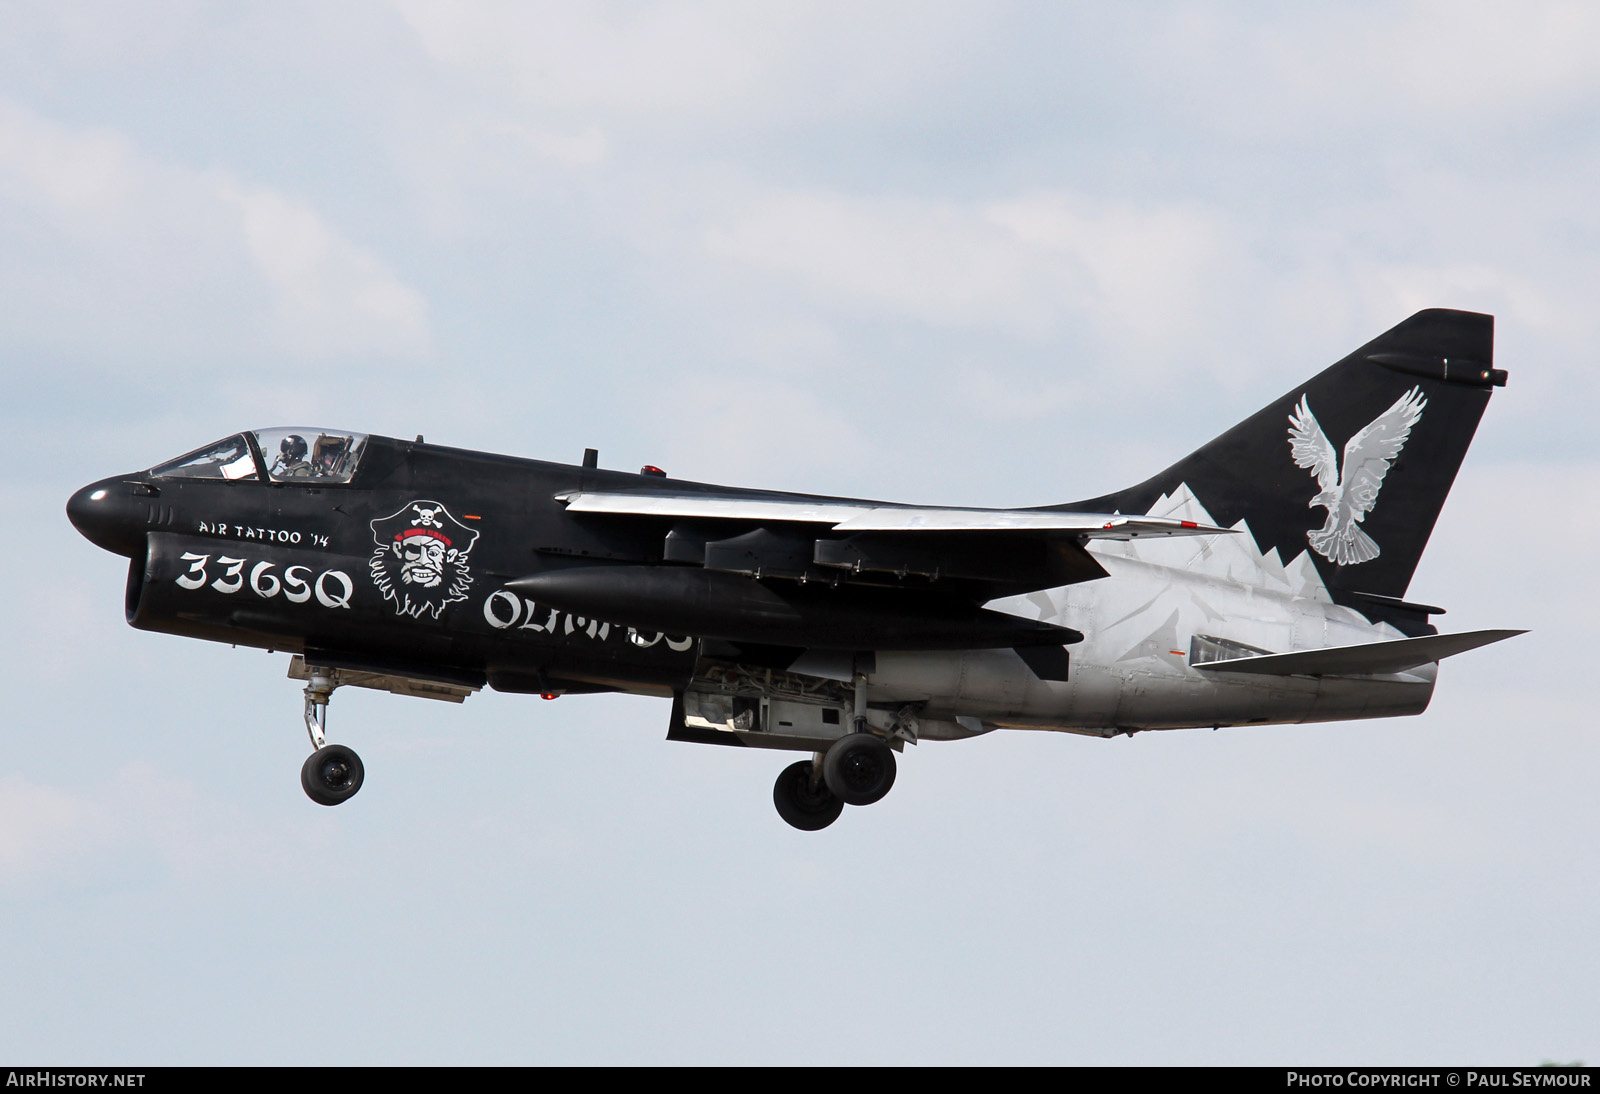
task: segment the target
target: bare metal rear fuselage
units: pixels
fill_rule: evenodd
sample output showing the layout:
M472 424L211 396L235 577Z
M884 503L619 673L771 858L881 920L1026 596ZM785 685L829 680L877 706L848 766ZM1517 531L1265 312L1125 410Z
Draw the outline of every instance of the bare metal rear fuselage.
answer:
M1422 713L1431 697L1438 666L1430 663L1399 673L1347 676L1251 676L1209 672L1193 664L1194 635L1211 635L1265 650L1286 651L1386 641L1403 637L1391 625L1371 623L1351 609L1316 596L1314 589L1270 588L1214 576L1201 569L1132 557L1110 545L1094 551L1112 577L1011 599L1003 607L1083 631L1086 639L1072 648L1069 680L1041 680L1013 650L986 650L905 654L879 653L869 694L873 703L924 703L927 717L977 717L988 727L1050 729L1106 736L1131 731L1338 720Z

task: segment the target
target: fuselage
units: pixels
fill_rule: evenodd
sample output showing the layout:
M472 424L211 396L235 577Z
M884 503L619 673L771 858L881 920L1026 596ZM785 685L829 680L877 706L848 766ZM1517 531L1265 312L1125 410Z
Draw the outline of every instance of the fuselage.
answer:
M673 567L667 542L675 522L574 515L557 498L572 491L655 490L756 500L801 497L474 452L373 436L361 438L358 467L344 480L271 474L261 435L251 434L252 461L238 456L228 474L209 474L221 459L107 478L74 494L68 513L88 539L130 558L125 613L136 628L301 654L310 662L506 691L550 694L611 690L663 695L683 692L713 664L746 660L773 667L768 646L734 645L617 614L603 619L547 604L509 586L530 574L576 567ZM1278 652L1387 640L1400 632L1330 600L1309 563L1288 567L1256 553L1246 534L1212 538L1091 544L1090 551L1111 576L994 600L992 610L1081 632L1084 640L1068 647L1070 670L1041 675L1013 648L876 649L864 683L869 707L916 710L928 727L923 737L954 736L1005 726L1110 734L1148 729L1339 719L1420 712L1432 693L1434 666L1370 677L1218 676L1195 667L1217 643ZM1209 520L1192 496L1171 500L1168 513Z

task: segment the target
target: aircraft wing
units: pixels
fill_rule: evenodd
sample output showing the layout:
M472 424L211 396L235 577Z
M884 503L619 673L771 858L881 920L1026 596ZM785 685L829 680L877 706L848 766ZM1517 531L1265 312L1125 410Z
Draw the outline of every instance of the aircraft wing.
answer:
M1226 534L1234 530L1169 518L1024 509L993 509L903 506L822 499L749 498L731 495L691 495L576 491L555 495L569 512L697 519L824 524L839 533L884 532L1053 532L1085 539L1128 539L1138 536L1181 536Z
M1175 519L1043 510L922 507L779 493L667 489L565 492L553 496L579 521L595 521L598 536L607 521L646 521L660 532L662 565L628 566L612 555L611 566L550 569L519 579L510 586L547 603L592 615L705 636L807 647L923 649L1055 645L1077 642L1082 634L981 609L995 599L1104 577L1108 573L1085 548L1085 540L1222 533L1228 530Z
M1231 672L1276 675L1357 675L1397 673L1527 632L1520 630L1483 630L1275 654L1266 654L1199 663L1193 667L1210 672Z

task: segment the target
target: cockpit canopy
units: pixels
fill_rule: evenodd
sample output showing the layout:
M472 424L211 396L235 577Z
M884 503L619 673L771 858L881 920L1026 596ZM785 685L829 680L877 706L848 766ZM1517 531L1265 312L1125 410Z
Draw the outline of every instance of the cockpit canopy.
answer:
M314 481L320 483L347 483L353 475L367 440L367 435L310 428L289 427L259 430L251 433L267 465L267 475L273 481Z
M164 478L239 480L250 479L286 483L333 485L348 483L355 472L369 435L309 427L276 427L235 435L155 467L151 475Z

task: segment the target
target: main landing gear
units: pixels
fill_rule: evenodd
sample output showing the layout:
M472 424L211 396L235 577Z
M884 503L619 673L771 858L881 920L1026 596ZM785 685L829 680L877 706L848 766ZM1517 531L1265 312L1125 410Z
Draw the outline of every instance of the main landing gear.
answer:
M774 788L774 803L781 818L796 829L815 831L827 827L841 815L844 805L868 805L882 799L893 786L896 774L896 762L892 749L883 739L869 732L854 732L839 738L824 752L789 766L779 775Z
M795 828L805 831L816 831L827 827L841 815L845 803L832 793L824 782L816 759L808 759L792 764L781 772L775 784L773 794L775 807L783 820Z
M305 721L314 750L302 767L301 778L303 788L312 801L325 806L338 805L353 796L362 787L364 768L358 755L347 746L327 744L325 734L327 705L333 691L338 685L331 677L316 669L310 669L305 694Z

